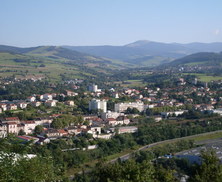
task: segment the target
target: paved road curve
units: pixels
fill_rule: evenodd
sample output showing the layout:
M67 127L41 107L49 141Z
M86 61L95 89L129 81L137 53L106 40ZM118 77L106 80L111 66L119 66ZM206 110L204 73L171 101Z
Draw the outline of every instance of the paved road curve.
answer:
M218 132L222 132L222 130L218 130L216 131L210 132L198 134L197 135L193 135L179 138L171 139L166 140L158 142L143 146L144 147L141 147L138 149L134 151L119 157L114 159L108 162L112 163L116 162L118 160L124 161L130 159L128 158L132 157L132 154L136 152L141 150L145 150L149 148L151 148L160 144L164 144L165 143L177 141L183 139L187 139L192 138L198 136L203 136L209 134L213 134Z

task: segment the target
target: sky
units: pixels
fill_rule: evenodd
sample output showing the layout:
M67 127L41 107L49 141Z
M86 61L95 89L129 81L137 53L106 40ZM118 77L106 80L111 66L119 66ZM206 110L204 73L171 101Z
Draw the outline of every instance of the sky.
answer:
M222 0L0 0L0 44L23 47L46 45L71 45L75 46L92 45L124 45L139 40L146 40L170 43L175 42L179 43L200 42L222 42Z

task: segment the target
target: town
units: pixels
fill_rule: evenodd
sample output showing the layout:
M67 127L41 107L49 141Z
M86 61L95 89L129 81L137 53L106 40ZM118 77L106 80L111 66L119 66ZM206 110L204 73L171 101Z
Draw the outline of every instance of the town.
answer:
M90 84L83 93L79 92L83 80L69 81L65 84L72 85L72 90L66 90L62 93L46 93L41 95L37 93L33 93L24 100L0 100L1 121L0 130L0 136L5 137L9 134L15 134L19 139L27 141L33 141L40 143L64 137L77 137L86 134L90 134L93 138L110 139L117 132L118 134L127 133L135 133L138 129L138 121L144 119L151 123L155 123L171 121L175 120L179 122L185 120L187 117L192 119L192 113L194 118L203 115L222 115L222 99L221 86L222 82L218 81L207 84L207 82L199 82L196 77L186 79L181 77L172 81L172 86L168 85L164 88L149 86L133 88L111 88L107 90L98 88L97 84ZM78 105L75 104L75 100L80 97L88 98L88 109L79 114L73 110L78 110ZM36 116L29 119L20 113L29 113L34 111ZM64 122L61 120L68 120Z
M57 1L43 0L33 1L27 0L19 1L1 1L0 13L0 182L222 182L222 36L221 13L222 1L178 1L174 0L164 1L129 1L125 0L117 1Z

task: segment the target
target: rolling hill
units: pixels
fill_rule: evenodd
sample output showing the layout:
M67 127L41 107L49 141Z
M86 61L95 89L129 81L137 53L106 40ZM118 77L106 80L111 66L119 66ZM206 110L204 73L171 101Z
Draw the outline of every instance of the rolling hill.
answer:
M78 78L98 77L100 76L109 75L113 71L121 69L125 63L123 63L109 59L78 52L60 47L54 46L43 46L28 48L22 48L7 46L0 46L0 77L14 76L15 77L26 77L31 75L44 77L55 80Z
M23 48L8 46L0 45L0 52L5 52L12 53L23 54L32 56L36 56L40 57L58 59L63 59L72 60L72 62L74 62L78 64L89 63L106 63L112 65L114 65L120 63L121 65L124 64L124 63L111 60L111 59L99 57L100 56L95 56L85 53L83 53L76 51L68 49L58 46L42 46L27 48Z
M138 41L122 46L62 46L65 48L98 56L106 57L112 59L118 60L139 66L156 66L162 64L171 62L171 61L194 53L201 52L218 52L222 51L222 43L191 43L187 44L171 43L165 43L142 40Z
M201 53L196 53L179 59L175 60L168 64L168 65L172 66L179 65L201 65L218 66L222 66L222 51L221 53L203 52L199 52Z

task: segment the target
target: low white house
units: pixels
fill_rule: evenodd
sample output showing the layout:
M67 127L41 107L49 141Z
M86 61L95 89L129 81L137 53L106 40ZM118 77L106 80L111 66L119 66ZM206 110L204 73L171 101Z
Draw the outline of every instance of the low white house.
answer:
M173 115L177 116L189 111L185 110L180 110L182 111L178 111L166 112L161 112L161 115L166 118L167 117L170 115L172 116Z
M34 130L37 125L35 122L36 121L24 121L22 122L24 125L24 132L27 134L32 134Z
M55 107L57 102L57 100L49 100L45 102L45 106L46 105L50 107Z
M214 109L213 112L214 113L221 115L222 115L222 108L217 108L219 109Z
M5 123L1 123L0 126L0 138L5 138L7 135L7 124Z
M22 109L25 109L27 107L27 103L25 102L21 102L17 103L17 106Z
M54 95L50 94L47 93L43 95L43 100L48 101L53 100L53 96Z
M118 134L129 133L134 133L138 131L138 127L134 126L128 126L124 127L118 127Z
M32 96L31 96L27 98L27 101L30 102L34 102L36 99L36 97Z
M33 102L30 104L35 107L37 107L41 105L41 102L37 101Z

